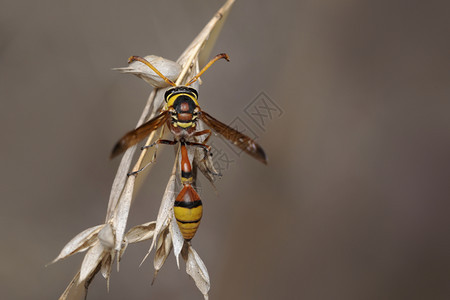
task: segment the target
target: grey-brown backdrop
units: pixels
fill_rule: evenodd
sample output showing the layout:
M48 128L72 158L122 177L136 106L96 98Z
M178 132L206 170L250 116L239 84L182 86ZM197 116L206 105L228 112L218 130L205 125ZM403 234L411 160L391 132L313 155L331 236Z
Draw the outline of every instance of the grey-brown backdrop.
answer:
M449 157L450 147L449 5L439 1L237 1L213 52L228 52L231 63L220 62L205 74L200 92L202 108L225 122L241 122L256 135L270 157L267 167L246 156L237 155L217 138L214 142L232 161L228 166L222 160L224 177L216 183L219 196L203 179L204 219L193 243L209 269L212 282L211 299L450 299ZM175 60L223 1L104 1L3 1L0 13L0 64L2 195L0 218L2 243L0 280L2 299L57 299L81 263L81 255L45 268L69 239L84 229L103 222L109 191L119 160L107 160L114 141L134 126L151 88L141 80L109 70L113 67L125 66L129 55L157 54ZM152 260L137 268L150 243L129 247L118 272L113 272L109 294L103 279L98 275L90 289L90 299L201 299L201 295L183 270L178 271L171 256L152 287ZM173 160L173 151L164 151L132 207L129 226L154 220ZM246 112L254 112L257 107L267 117L251 119ZM270 112L260 103L275 105Z

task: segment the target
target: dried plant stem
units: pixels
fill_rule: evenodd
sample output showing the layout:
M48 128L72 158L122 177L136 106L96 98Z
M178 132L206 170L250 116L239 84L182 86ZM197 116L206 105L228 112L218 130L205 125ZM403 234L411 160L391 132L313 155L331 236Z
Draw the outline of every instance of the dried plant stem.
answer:
M131 160L137 146L133 146L127 151L121 161L113 183L108 204L107 212L105 222L107 222L113 218L114 212L115 210L126 182L128 170L131 163ZM155 109L151 112L156 94L156 90L153 90L149 96L147 102L141 115L137 123L137 127L144 123L147 118L153 117Z
M147 147L152 144L151 143L156 133L156 131L155 131L151 133L146 142L136 163L132 170L132 173L137 172L142 169L142 164L144 160L145 155L146 155L149 148ZM133 176L135 176L139 173L135 173L135 175Z
M199 43L194 49L192 54L188 59L185 64L183 69L178 78L176 82L176 85L180 85L181 83L185 78L187 73L191 67L191 65L194 59L197 57L200 50L203 44L201 43Z
M112 186L108 204L105 223L87 229L75 236L62 250L53 263L79 252L87 251L80 269L62 295L60 300L78 300L85 299L90 282L99 271L107 281L108 288L112 262L117 258L117 267L119 267L119 261L127 246L129 241L134 242L153 238L149 253L153 248L158 239L162 239L161 247L157 247L154 263L155 271L159 270L173 247L178 266L178 256L184 245L184 240L174 218L173 205L175 198L176 178L179 164L180 148L178 143L173 169L164 194L156 222L150 222L132 229L128 240L125 234L125 230L134 193L137 187L136 174L140 174L139 181L145 178L147 172L137 173L128 177L137 145L130 147L123 156L114 180ZM223 5L184 51L176 62L168 62L169 66L165 65L166 69L174 73L172 81L176 80L176 85L186 84L187 80L206 63L217 38L229 12L235 0L228 0ZM119 68L126 73L131 73L137 75L156 87L149 96L146 104L138 122L137 127L156 115L163 106L164 102L163 95L164 91L150 75L145 78L138 67L136 72L131 72L133 68ZM189 252L186 263L186 271L194 280L198 288L207 299L210 286L209 277L205 266L196 252L189 244ZM135 172L142 169L146 162L149 147L144 147L130 172ZM146 141L145 146L151 145L159 131L153 131ZM201 169L204 174L210 174L211 167L205 164ZM198 89L200 78L198 82L193 82L192 87ZM199 123L199 131L203 127ZM194 164L193 171L198 168ZM165 72L158 68L166 76ZM152 156L150 163L154 160Z
M172 214L173 209L172 207L174 199L174 194L171 185L173 185L175 181L179 155L180 151L180 146L178 145L175 159L170 178L165 192L163 196L163 200L158 213L158 217L156 221L155 231L154 236L150 247L147 253L143 259L140 265L143 263L151 252L157 240L159 235L164 227L169 224L166 224L168 220ZM166 211L169 206L170 213L166 214L161 212Z

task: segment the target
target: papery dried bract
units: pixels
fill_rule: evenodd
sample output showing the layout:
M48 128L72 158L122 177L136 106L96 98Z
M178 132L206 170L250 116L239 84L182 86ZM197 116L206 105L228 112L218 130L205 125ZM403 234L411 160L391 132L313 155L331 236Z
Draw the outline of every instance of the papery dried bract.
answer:
M113 220L116 237L115 242L115 250L119 252L122 246L122 242L130 208L133 194L135 176L129 176L126 183L123 191L119 200L118 205L116 209L116 213Z
M112 268L112 263L114 259L115 253L116 252L112 251L111 250L110 255L104 255L103 259L101 263L101 273L103 277L107 280L107 289L109 292L110 275Z
M80 272L79 282L81 282L87 279L100 265L100 263L103 259L104 249L100 242L98 242L88 250L83 260Z
M212 49L224 23L235 1L233 0L228 0L216 13L212 19L208 22L202 30L191 43L186 49L177 61L182 66L194 64L194 67L197 63L203 67L209 59Z
M152 221L141 225L136 226L132 228L127 232L125 236L126 238L128 243L135 243L147 240L151 238L153 238L156 225L156 221Z
M157 222L146 223L148 227L134 228L124 235L132 196L136 182L134 176L127 176L136 147L134 146L127 150L122 159L112 187L105 222L108 226L97 240L97 234L105 225L100 225L86 230L78 235L69 242L54 261L56 261L89 248L83 261L81 269L74 278L62 295L60 300L75 299L84 299L89 285L96 273L101 270L103 276L109 280L111 268L116 252L110 250L113 242L114 248L119 253L117 257L119 261L125 249L127 244L153 238L151 250L156 239L163 232L169 230L169 233L162 237L161 247L157 250L158 260L165 260L172 244L178 261L179 248L186 249L186 270L194 279L197 286L206 298L210 287L208 274L206 268L196 252L184 241L173 217L173 203L175 196L175 172L173 172L164 195ZM153 56L146 58L160 71L167 77L179 84L186 83L199 69L206 62L216 38L235 0L228 0L203 29L175 63L166 59ZM150 84L156 87L151 93L137 126L141 124L158 113L164 103L164 89L160 87L166 87L167 83L146 66L137 61L124 68L117 68L120 72L133 74L143 79ZM199 163L200 170L208 175L215 172L212 163L209 158L203 163ZM144 162L147 151L143 150L133 170L139 170ZM151 135L146 143L150 144L155 135ZM198 81L191 86L198 89ZM74 298L71 295L82 295ZM146 176L139 176L140 180Z
M117 204L119 200L128 177L127 175L137 146L135 145L127 149L122 158L111 189L110 198L108 203L108 207L105 222L109 221L113 218ZM138 126L143 123L144 117L145 116L141 116L141 120L138 122ZM144 111L143 115L146 114ZM149 104L146 105L149 106Z
M195 250L190 244L185 244L187 245L183 250L182 255L186 262L186 271L193 279L197 287L201 292L204 295L205 299L208 299L208 294L210 287L210 279L205 265Z
M86 299L87 292L87 288L84 283L85 282L79 283L79 277L80 273L78 270L78 272L74 277L58 300L71 300Z
M171 237L169 233L169 229L167 227L160 236L159 234L154 261L154 263L153 261L155 272L153 281L156 277L157 273L162 267L171 251L172 247L172 242Z
M127 67L115 68L112 70L116 70L122 73L126 73L133 74L142 79L154 87L159 88L168 86L168 84L157 74L146 65L138 61L132 61ZM151 63L154 67L172 81L176 80L181 72L181 67L178 63L159 56L149 55L144 57L147 61Z
M62 250L58 256L58 257L54 259L52 263L54 263L58 261L74 254L78 252L83 252L88 248L96 241L96 237L98 233L106 224L102 224L87 229L83 231L77 235L70 241L66 245Z
M101 272L102 276L106 279L109 279L112 267L112 262L114 258L114 253L113 251L111 255L105 255L101 263Z
M107 224L99 231L98 236L98 238L100 242L104 248L109 250L113 248L115 244L115 237L111 224Z
M182 250L184 243L184 239L176 221L174 214L172 212L172 220L169 227L171 238L172 236L172 244L173 244L175 259L176 257L177 266L179 269L179 256Z
M196 166L214 187L215 176L219 176L217 177L223 176L215 169L214 164L211 155L205 154L204 150L202 149L197 148L195 152L194 162L194 166Z
M169 223L173 212L173 205L175 198L175 183L176 179L175 172L173 172L169 179L159 210L155 228L155 234L154 232L155 237L158 236ZM150 251L152 250L154 245L155 239L154 239L151 246L149 250ZM176 168L176 161L175 166Z
M108 203L107 216L106 214L106 223L114 216L116 207L128 178L127 174L131 165L133 155L135 152L137 146L135 145L127 149L122 158L112 185L110 196ZM155 116L163 102L164 102L162 90L158 89L154 89L150 94L148 98L147 102L141 115L137 123L136 128L143 124L146 120L150 119ZM149 138L152 139L153 135Z

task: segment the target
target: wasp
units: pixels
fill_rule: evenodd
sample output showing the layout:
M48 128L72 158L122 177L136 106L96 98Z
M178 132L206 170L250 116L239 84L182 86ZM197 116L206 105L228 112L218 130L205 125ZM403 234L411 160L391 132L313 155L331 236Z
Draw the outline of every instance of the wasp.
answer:
M219 121L201 109L198 102L198 92L193 88L188 86L197 80L213 63L222 58L229 60L228 55L223 53L217 55L193 78L185 85L178 86L172 81L159 72L156 68L147 61L141 57L135 56L130 57L129 62L135 61L139 61L147 65L169 84L173 86L164 93L165 105L160 114L133 130L124 135L115 145L111 154L112 158L122 153L127 149L141 141L151 133L166 124L174 136L175 141L187 141L197 136L207 135L203 145L209 149L208 146L204 145L211 135L211 130L205 130L197 131L197 124L198 120L203 121L207 126L262 163L267 164L267 158L263 149L254 140L225 124ZM161 140L157 143L167 143L167 140Z
M129 64L133 61L140 61L150 68L172 87L165 92L164 96L165 104L160 114L133 130L124 135L115 145L111 154L111 159L142 140L156 130L166 125L174 136L174 140L159 139L150 146L157 144L165 144L174 145L180 142L181 162L181 179L183 188L176 198L174 205L174 214L185 241L190 241L195 234L202 216L202 203L199 196L191 184L193 180L191 167L186 146L202 147L208 153L211 147L206 144L212 133L210 129L197 130L199 119L210 128L262 163L267 164L267 157L262 147L249 137L225 124L219 121L201 109L198 102L198 94L197 90L189 86L197 80L213 63L222 58L229 61L228 54L222 53L217 55L196 75L185 85L177 85L161 73L144 58L137 56L129 57ZM202 143L195 142L193 138L206 135Z
M181 181L183 185L183 188L175 199L174 206L174 214L179 228L185 240L190 241L194 236L199 226L200 221L202 217L203 208L201 200L198 194L192 186L193 179L192 170L186 147L186 142L180 142L181 162Z

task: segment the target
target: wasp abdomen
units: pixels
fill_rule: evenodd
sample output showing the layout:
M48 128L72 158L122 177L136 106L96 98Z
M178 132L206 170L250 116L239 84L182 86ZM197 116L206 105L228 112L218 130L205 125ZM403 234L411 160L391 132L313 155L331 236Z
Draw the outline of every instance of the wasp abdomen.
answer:
M203 209L201 200L199 196L192 186L189 184L184 186L184 187L177 197L174 204L174 214L178 225L183 237L186 241L190 241L194 236L199 226L202 217L202 213Z

